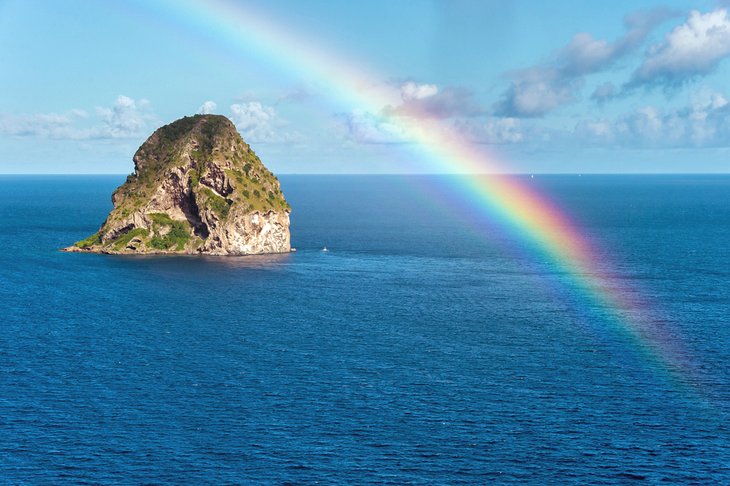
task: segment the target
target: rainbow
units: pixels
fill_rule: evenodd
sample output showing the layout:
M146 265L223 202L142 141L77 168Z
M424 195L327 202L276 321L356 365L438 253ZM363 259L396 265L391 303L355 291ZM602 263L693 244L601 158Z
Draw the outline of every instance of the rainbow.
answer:
M417 124L395 121L422 163L429 164L434 171L453 173L451 192L484 215L508 228L547 256L581 296L601 311L605 321L613 324L620 333L631 338L637 350L672 379L688 385L697 383L696 371L676 335L667 332L649 310L651 306L638 290L616 282L607 270L606 253L587 239L565 213L547 198L521 179L510 175L508 168L480 147L424 117ZM393 103L392 91L379 84L381 78L362 66L310 42L306 37L297 35L288 27L274 23L250 7L219 0L192 1L174 0L161 0L157 2L139 2L138 9L167 20L172 20L202 35L224 43L225 47L260 56L263 62L274 62L287 71L326 86L329 94L337 104L379 114L383 107Z

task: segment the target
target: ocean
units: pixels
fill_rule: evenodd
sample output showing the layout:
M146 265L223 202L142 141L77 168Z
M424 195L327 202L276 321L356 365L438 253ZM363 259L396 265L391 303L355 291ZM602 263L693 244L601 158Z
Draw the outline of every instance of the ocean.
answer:
M283 176L279 177L291 207L293 254L243 257L131 257L62 253L57 250L96 231L111 208L110 194L125 176L0 176L0 484L236 484L240 483L471 484L622 484L635 482L681 484L729 484L730 478L730 175L539 175L522 178L557 202L612 266L604 269L618 286L639 292L646 312L696 372L690 378L651 357L646 348L603 318L597 303L572 290L570 278L520 236L447 194L448 176Z

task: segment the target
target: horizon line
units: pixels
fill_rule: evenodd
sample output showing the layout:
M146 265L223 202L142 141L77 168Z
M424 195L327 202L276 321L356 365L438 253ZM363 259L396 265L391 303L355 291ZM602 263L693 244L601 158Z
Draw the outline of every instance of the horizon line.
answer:
M460 176L469 175L481 177L496 176L534 176L539 175L543 176L560 175L588 176L607 175L730 175L730 171L722 172L684 172L680 171L674 172L544 172L536 171L534 172L510 172L488 173L468 173L456 172L452 173L438 172L344 172L331 173L327 172L290 172L274 173L275 176L289 176L293 175L302 176ZM127 176L133 173L91 172L71 172L65 173L47 172L24 173L20 172L0 172L0 177L7 176Z

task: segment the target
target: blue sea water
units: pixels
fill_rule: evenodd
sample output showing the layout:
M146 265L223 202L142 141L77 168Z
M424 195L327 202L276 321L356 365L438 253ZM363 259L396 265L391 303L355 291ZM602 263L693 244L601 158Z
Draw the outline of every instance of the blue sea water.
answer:
M604 269L618 288L640 293L645 312L697 373L685 376L655 358L650 344L637 341L603 316L600 303L575 292L572 280L541 253L482 213L439 192L450 180L439 176L281 176L282 186L292 206L292 240L296 254L257 257L126 257L60 253L58 249L95 232L111 207L110 194L124 176L0 176L0 484L113 483L117 484L356 483L413 484L498 483L567 484L623 484L627 483L730 484L730 326L730 176L686 176L539 176L526 180L563 206L612 267Z

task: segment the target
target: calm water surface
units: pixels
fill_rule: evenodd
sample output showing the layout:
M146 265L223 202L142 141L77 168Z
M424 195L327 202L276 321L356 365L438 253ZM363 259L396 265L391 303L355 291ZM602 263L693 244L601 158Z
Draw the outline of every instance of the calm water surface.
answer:
M632 482L691 484L730 483L730 325L730 176L548 176L525 179L566 208L603 260L596 263L616 286L644 302L641 309L696 372L685 376L652 359L652 350L604 318L600 305L575 292L573 281L540 252L469 206L461 207L438 189L449 181L438 177L357 176L282 176L283 189L292 205L292 242L299 250L292 255L236 258L172 257L120 257L60 253L56 249L94 233L110 209L110 193L125 177L0 177L0 484L113 483L215 484L260 482L389 483L577 483L622 484Z

